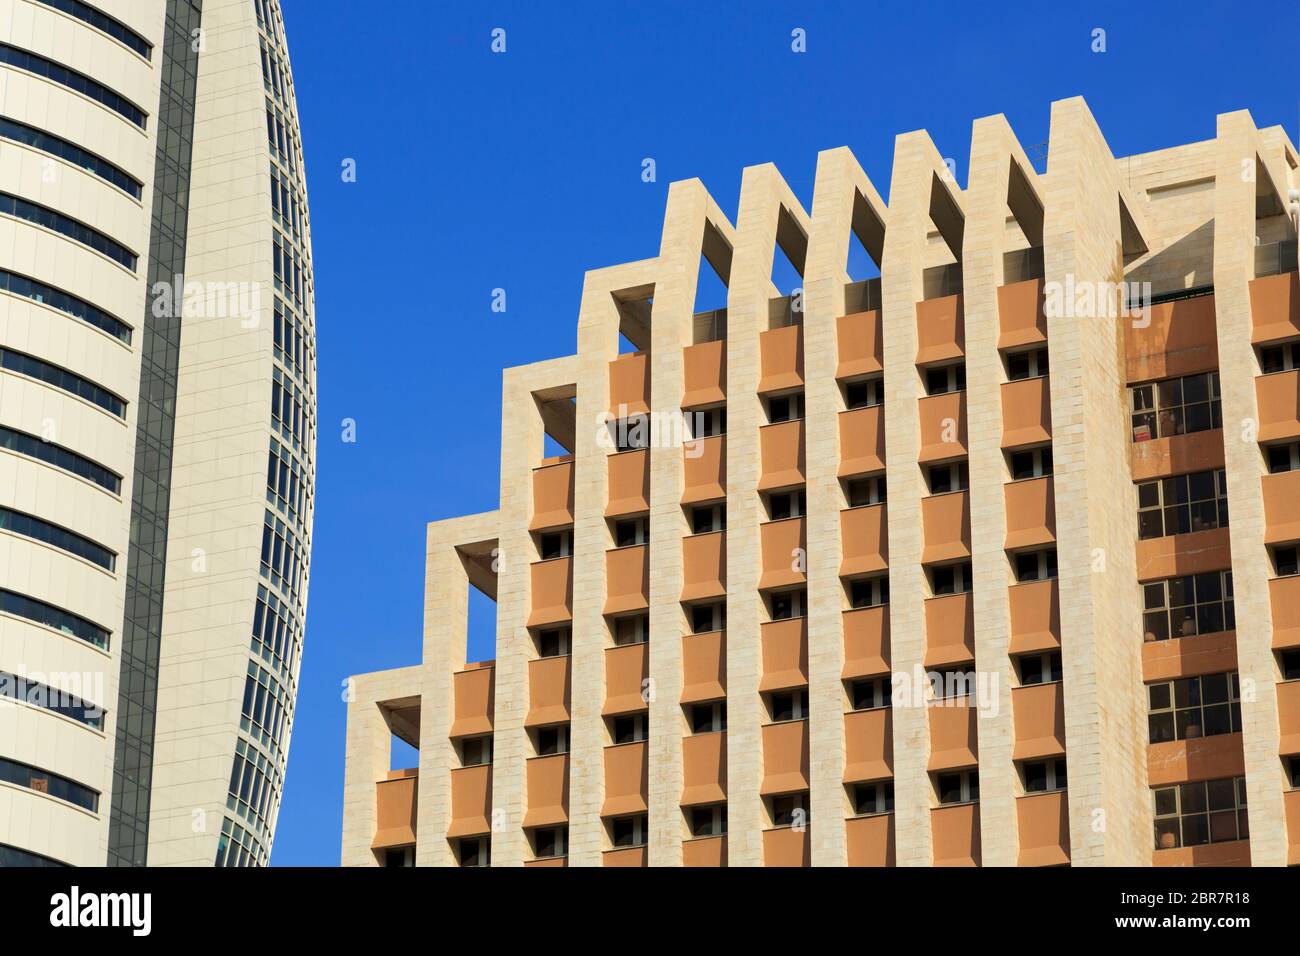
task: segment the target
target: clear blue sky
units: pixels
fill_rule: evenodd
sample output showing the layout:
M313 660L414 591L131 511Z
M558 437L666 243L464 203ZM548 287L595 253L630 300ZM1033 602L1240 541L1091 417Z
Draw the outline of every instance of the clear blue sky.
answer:
M424 527L429 520L493 509L498 502L500 369L572 352L584 270L657 255L665 193L672 180L699 177L733 222L743 167L773 161L808 208L818 149L848 145L887 199L894 135L925 127L965 184L971 122L980 116L1004 112L1026 148L1047 141L1050 102L1083 94L1117 156L1214 137L1216 113L1249 108L1259 126L1283 124L1296 139L1300 91L1294 77L1300 8L1293 2L999 3L730 2L446 3L435 0L282 0L295 76L309 178L316 283L320 441L310 606L296 721L273 862L278 865L338 865L345 733L342 682L346 675L418 663L421 643ZM471 657L492 657L492 620L479 601L471 623ZM506 54L491 53L491 30L506 29ZM507 313L490 311L493 288L507 292ZM356 159L358 182L341 182L343 159ZM790 51L794 28L806 30L807 53ZM642 183L641 162L656 160L658 182ZM1106 30L1106 53L1091 52L1093 28ZM340 440L345 417L357 422L356 444Z

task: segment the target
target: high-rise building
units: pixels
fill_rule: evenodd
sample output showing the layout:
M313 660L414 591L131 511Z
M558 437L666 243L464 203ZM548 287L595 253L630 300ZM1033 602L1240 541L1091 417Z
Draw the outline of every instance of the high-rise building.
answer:
M0 865L262 865L269 856L282 789L303 637L315 478L315 367L313 286L303 158L282 17L275 0L0 0L0 538Z
M429 525L422 663L354 678L349 708L342 860L345 865L1280 865L1300 861L1300 308L1296 243L1297 153L1280 128L1259 129L1246 111L1219 115L1214 139L1116 159L1083 100L1054 102L1044 170L998 115L975 122L964 189L925 131L896 137L887 205L847 148L819 153L810 212L769 164L745 169L734 227L696 179L670 186L658 256L587 272L578 318L577 354L504 371L499 510ZM467 588L496 600L496 660L466 663ZM699 269L712 268L727 286L725 310L696 312ZM803 278L792 294L772 281L777 246ZM848 274L853 237L880 268L878 279ZM418 767L390 767L394 735L419 748Z

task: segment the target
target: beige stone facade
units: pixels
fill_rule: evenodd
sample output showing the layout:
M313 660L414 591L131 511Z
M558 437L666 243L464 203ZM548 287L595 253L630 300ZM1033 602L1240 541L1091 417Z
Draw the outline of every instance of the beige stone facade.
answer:
M809 211L770 164L745 169L734 227L697 180L670 186L658 257L588 272L578 314L577 355L505 371L500 511L430 524L423 663L354 678L349 704L343 855L344 865L815 866L1287 865L1300 852L1300 627L1296 545L1300 538L1300 304L1295 237L1297 153L1280 129L1257 129L1247 112L1221 115L1215 139L1117 159L1084 101L1052 103L1047 161L1031 159L1002 115L974 122L969 162L953 163L923 130L896 137L888 203L846 148L821 152ZM497 601L495 661L466 662L465 591L472 585ZM694 313L700 268L712 268L727 286L726 310ZM418 768L388 766L394 734L420 749ZM855 237L880 275L855 282L847 268ZM803 277L794 291L773 284L778 253Z

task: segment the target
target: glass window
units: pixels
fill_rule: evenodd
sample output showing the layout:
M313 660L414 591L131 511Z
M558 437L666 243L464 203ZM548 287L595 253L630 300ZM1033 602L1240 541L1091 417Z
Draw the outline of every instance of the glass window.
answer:
M1232 571L1221 571L1168 579L1143 585L1145 640L1152 641L1214 633L1235 629L1235 616L1232 587Z
M1132 441L1137 442L1186 434L1222 427L1219 380L1218 372L1213 372L1162 381L1134 387L1130 390L1132 434Z

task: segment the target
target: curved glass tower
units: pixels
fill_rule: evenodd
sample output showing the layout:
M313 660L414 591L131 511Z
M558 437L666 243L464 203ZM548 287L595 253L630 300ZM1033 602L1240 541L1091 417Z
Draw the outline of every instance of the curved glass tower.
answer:
M304 168L279 0L0 0L0 581L0 865L263 865L269 858L284 776L304 630L315 477L315 348L312 268Z

